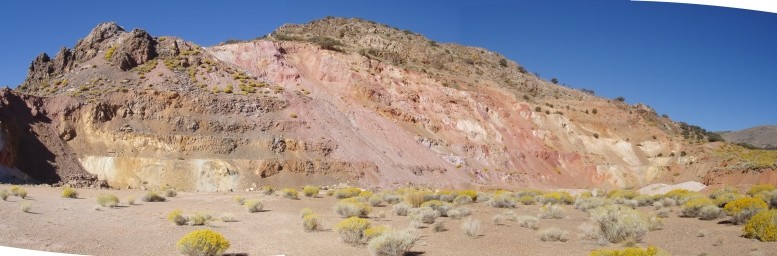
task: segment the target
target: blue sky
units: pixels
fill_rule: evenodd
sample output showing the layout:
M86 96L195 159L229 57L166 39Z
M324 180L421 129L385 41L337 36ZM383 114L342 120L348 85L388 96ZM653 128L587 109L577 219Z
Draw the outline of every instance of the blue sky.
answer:
M548 79L554 77L571 87L592 89L599 95L612 98L622 96L630 103L645 103L676 120L698 125L713 131L741 129L758 125L777 123L777 14L717 7L618 0L578 1L545 0L507 1L396 1L64 1L1 1L0 8L0 84L14 87L24 79L28 66L35 56L43 51L53 55L62 46L71 47L101 21L115 21L127 29L144 28L154 35L175 35L208 47L230 38L249 39L266 34L285 23L303 23L328 16L359 17L420 33L434 40L483 47L500 53Z

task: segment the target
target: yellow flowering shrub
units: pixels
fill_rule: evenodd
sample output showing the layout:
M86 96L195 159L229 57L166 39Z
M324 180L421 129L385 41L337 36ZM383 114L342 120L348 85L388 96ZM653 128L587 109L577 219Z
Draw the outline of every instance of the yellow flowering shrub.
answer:
M220 234L214 231L207 229L199 229L201 230L196 230L189 233L180 239L177 244L177 247L182 254L192 256L196 255L201 256L199 255L211 256L220 255L230 247L229 241Z

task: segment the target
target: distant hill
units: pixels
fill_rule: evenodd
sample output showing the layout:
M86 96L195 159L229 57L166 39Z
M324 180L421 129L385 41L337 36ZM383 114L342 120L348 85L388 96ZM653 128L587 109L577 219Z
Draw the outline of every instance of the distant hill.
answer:
M738 131L726 132L722 132L720 133L725 140L733 143L750 145L758 148L777 149L777 125L773 125L769 126L759 126Z

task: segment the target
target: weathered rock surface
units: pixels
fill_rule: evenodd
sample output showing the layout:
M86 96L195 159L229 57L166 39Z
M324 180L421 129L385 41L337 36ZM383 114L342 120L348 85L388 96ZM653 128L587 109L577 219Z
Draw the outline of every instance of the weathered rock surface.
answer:
M27 80L16 90L0 93L0 127L5 128L0 150L0 162L7 177L15 175L31 181L51 183L100 179L115 187L149 187L171 185L184 190L217 190L240 189L265 183L328 185L347 181L366 186L404 186L410 184L455 187L633 187L655 182L675 183L692 180L716 183L712 170L732 165L723 162L718 149L703 143L704 134L689 135L687 127L658 116L651 108L596 97L591 93L551 84L530 74L519 65L485 49L433 42L422 36L364 20L332 18L301 25L284 25L267 38L203 48L175 37L153 37L138 29L127 32L114 23L102 23L72 49L62 49L53 60L43 53L32 63ZM775 172L760 165L759 172Z

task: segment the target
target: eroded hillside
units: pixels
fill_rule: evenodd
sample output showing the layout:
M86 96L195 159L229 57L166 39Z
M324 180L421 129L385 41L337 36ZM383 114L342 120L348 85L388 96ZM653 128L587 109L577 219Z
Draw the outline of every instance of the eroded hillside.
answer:
M101 179L115 187L172 186L185 190L215 190L242 189L266 183L293 185L312 183L324 185L346 182L369 186L431 185L453 187L512 187L529 185L544 187L630 187L658 181L704 180L714 184L722 171L751 160L732 157L725 143L708 143L705 131L658 116L651 108L597 97L591 93L560 86L537 78L518 64L485 49L435 42L417 34L358 19L327 18L302 25L285 25L265 38L204 48L175 37L154 37L141 30L126 31L112 22L101 24L71 49L63 48L53 59L43 53L32 63L27 80L15 91L4 91L0 108L3 176L50 183ZM773 167L767 164L748 169L754 180L773 179ZM33 167L43 155L49 169Z

